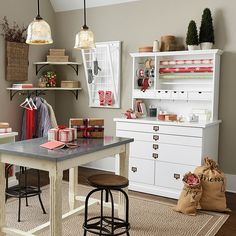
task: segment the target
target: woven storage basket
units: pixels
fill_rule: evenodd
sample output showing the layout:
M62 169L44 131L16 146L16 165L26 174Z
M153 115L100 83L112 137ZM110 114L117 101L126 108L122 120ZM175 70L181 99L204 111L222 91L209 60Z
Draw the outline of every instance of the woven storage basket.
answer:
M24 81L28 80L28 66L29 64L28 59L28 55L29 47L27 44L23 43L10 42L6 41L6 80L9 81Z

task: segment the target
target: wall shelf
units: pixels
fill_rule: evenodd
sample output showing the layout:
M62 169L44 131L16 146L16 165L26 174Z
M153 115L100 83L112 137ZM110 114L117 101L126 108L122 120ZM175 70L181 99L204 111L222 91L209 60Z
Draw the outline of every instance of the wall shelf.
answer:
M36 65L36 75L38 75L39 71L46 66L51 65L67 65L71 67L76 73L77 76L78 74L80 64L81 66L82 64L83 63L73 62L36 62L32 64Z
M71 88L53 87L40 88L38 87L34 87L32 88L8 88L6 89L10 91L10 99L11 101L16 94L25 95L29 96L34 94L35 95L37 96L45 94L44 92L47 91L70 91L75 97L77 101L78 99L78 94L81 89L82 91L82 88Z

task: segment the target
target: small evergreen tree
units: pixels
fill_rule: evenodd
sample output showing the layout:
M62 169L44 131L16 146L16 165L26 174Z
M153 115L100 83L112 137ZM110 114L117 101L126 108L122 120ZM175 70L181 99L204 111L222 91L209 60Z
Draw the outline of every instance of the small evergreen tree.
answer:
M203 12L201 24L200 29L199 38L199 42L202 43L206 42L210 42L214 44L215 42L214 35L213 20L211 14L211 12L209 8L205 8Z
M186 42L187 45L197 45L199 44L198 35L196 23L195 21L191 20L189 24L187 33Z

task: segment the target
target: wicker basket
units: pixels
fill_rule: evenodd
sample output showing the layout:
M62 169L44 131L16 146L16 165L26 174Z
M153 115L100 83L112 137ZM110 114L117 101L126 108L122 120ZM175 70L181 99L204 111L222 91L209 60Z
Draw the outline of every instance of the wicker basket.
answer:
M10 42L6 41L6 80L9 81L24 81L28 80L28 67L29 63L28 58L29 45L22 43Z

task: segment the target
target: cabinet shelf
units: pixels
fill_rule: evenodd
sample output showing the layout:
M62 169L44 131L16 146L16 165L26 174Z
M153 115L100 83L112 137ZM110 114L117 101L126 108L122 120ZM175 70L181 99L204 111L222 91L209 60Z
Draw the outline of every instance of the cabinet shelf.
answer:
M78 74L80 64L81 66L82 64L83 63L73 62L36 62L32 64L36 65L36 75L38 75L39 71L46 66L51 65L67 65L71 67L76 73L77 76Z
M82 91L82 88L71 88L53 87L46 87L44 88L35 87L31 88L7 88L8 91L10 91L10 99L11 101L16 94L25 95L29 96L33 94L37 96L44 94L45 91L70 91L75 97L77 101L78 99L78 94L81 89Z

